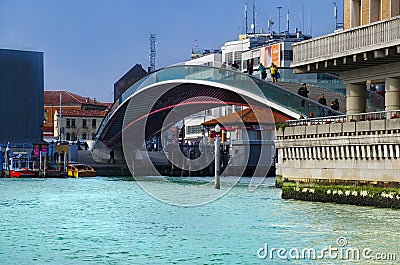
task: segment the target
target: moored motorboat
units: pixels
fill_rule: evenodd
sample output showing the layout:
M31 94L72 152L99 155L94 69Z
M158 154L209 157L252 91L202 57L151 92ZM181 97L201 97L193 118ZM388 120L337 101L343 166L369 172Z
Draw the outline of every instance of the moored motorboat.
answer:
M96 176L96 171L91 166L83 164L69 164L67 167L67 175L70 177L76 177L74 178L83 177L92 177Z
M17 156L15 157L11 157L9 161L10 161L9 167L7 170L6 166L4 166L6 173L8 170L8 176L13 178L28 177L36 177L38 173L38 171L34 170L33 165L33 161L32 161L27 157L21 156Z

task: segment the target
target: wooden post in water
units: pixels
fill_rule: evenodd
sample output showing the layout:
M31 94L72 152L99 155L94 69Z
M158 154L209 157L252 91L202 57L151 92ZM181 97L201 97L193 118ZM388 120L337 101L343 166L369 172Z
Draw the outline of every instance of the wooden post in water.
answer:
M45 155L43 159L44 159L43 168L44 166L43 171L43 177L46 177L46 173L47 167L46 169L47 159L47 155Z
M42 174L42 156L41 147L39 147L39 177L43 177Z
M219 176L220 170L220 142L219 135L218 135L220 131L220 126L217 124L215 127L216 136L215 141L215 168L214 166L215 174L215 189L220 189L220 174Z
M174 176L174 152L172 152L171 155L171 171L170 175L173 176Z

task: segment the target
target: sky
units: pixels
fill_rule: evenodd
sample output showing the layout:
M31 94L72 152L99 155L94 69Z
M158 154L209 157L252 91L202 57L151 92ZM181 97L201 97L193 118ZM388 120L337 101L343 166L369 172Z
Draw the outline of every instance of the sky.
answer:
M244 6L247 1L250 18L253 0L151 0L0 0L0 48L9 49L39 51L44 53L45 90L67 90L85 97L95 98L103 102L113 102L113 84L138 62L146 71L149 64L150 47L149 34L156 33L156 69L189 60L194 44L203 49L219 49L226 41L235 40L244 32ZM268 19L274 20L273 30L278 32L278 6L281 6L281 31L286 27L286 15L289 9L291 33L296 27L315 37L333 32L335 25L333 14L333 0L256 0L256 29L263 28L266 32ZM339 18L343 17L343 0L339 0Z

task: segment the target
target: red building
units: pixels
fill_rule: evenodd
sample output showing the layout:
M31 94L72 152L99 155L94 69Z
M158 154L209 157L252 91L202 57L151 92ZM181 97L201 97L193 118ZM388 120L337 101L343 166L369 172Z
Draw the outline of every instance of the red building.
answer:
M103 103L99 102L94 98L85 97L66 91L44 91L44 114L45 120L44 129L44 139L55 139L58 135L58 131L54 133L56 126L58 129L58 124L55 124L54 117L58 115L60 110L60 95L61 97L62 114L69 115L75 115L72 117L78 118L83 120L85 116L89 120L93 119L94 116L96 119L104 117L108 108L113 104L109 103ZM91 134L88 138L88 140L92 138ZM96 124L96 127L101 126Z

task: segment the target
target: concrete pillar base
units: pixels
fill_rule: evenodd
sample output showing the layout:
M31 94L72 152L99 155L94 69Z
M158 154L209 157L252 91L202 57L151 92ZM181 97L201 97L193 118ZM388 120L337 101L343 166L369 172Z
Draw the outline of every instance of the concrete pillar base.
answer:
M392 78L386 78L385 83L385 111L395 110L399 110L400 108L400 79Z
M366 112L366 98L367 94L366 85L362 84L363 85L357 84L347 84L346 89L346 106L347 110L346 112L348 115L351 114L363 113Z

